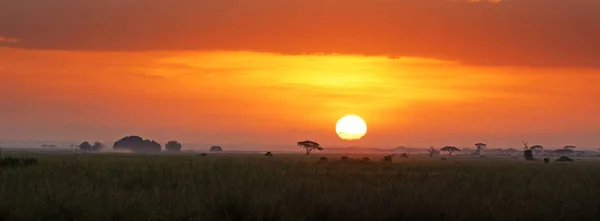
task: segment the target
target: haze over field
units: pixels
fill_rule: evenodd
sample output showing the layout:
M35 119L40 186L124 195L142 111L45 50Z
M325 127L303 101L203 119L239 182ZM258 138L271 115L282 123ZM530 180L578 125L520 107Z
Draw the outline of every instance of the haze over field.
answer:
M600 145L600 86L600 0L522 0L500 1L400 0L301 0L293 1L271 0L176 0L168 1L115 0L100 2L85 0L4 0L0 7L0 136L6 140L63 140L77 142L88 140L113 141L130 134L163 141L174 139L185 143L238 145L245 148L279 147L293 149L296 141L310 139L327 146L394 147L402 145L423 147L451 145L470 147L476 142L484 142L492 147L519 148L522 139L551 148L574 144L583 149L597 149ZM360 141L340 140L335 132L336 120L347 114L358 114L368 123L368 133Z

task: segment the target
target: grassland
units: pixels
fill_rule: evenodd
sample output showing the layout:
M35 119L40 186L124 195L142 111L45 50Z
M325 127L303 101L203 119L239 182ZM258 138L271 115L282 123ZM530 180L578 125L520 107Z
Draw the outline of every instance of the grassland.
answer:
M147 156L128 154L94 154L86 155L62 154L39 155L39 164L30 167L0 169L0 220L312 220L555 220L597 220L600 216L600 160L579 160L574 163L554 163L547 165L537 162L526 162L515 159L485 159L449 158L445 160L420 157L395 159L392 164L379 161L372 155L370 163L340 162L338 157L331 157L328 163L318 163L318 156L280 155L270 158L258 155L238 155L216 154L204 157L193 155L173 155Z

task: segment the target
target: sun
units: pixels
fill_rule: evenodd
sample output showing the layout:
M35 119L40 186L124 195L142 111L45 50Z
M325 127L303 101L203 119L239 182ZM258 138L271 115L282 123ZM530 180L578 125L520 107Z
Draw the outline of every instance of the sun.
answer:
M336 131L338 135L341 139L348 140L356 140L361 139L365 135L367 131L367 127L366 123L363 119L358 116L354 115L347 115L338 120L336 127Z

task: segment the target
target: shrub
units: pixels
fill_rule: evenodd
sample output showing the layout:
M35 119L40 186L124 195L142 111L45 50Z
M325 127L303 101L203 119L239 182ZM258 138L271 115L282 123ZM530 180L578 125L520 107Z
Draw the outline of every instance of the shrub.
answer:
M555 161L557 162L574 162L574 160L566 156L562 156Z
M23 167L37 164L39 159L35 158L29 158L25 157L19 158L15 158L10 156L0 159L0 168L9 167L13 167L11 168L18 167Z

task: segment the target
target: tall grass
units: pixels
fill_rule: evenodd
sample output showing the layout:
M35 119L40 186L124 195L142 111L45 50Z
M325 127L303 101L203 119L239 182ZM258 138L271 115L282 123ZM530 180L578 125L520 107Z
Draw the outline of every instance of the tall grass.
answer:
M475 160L403 159L395 163L375 162L365 163L332 161L319 163L317 157L295 156L256 157L252 156L128 156L124 155L72 156L43 156L37 165L20 168L0 169L0 220L544 220L596 220L600 215L600 162L577 162L573 164L549 164L508 160Z

